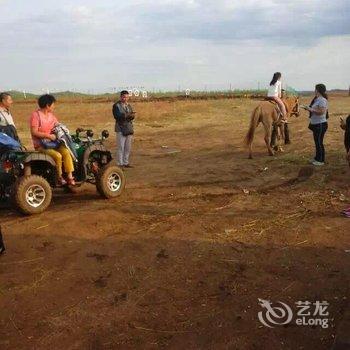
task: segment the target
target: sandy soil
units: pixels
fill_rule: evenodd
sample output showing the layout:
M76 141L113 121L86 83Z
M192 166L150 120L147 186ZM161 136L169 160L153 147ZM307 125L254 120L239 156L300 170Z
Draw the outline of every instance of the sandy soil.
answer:
M6 207L0 209L0 221L7 246L7 253L0 258L0 349L254 349L329 349L344 311L349 303L350 277L350 220L341 217L340 210L350 204L349 169L344 157L343 134L338 125L338 116L350 112L350 98L339 97L331 99L330 129L326 137L328 164L308 177L298 177L300 169L306 166L313 153L312 137L307 127L307 115L291 120L292 144L275 157L269 157L263 144L261 127L255 138L255 158L249 161L242 142L248 126L250 112L257 102L248 99L205 101L158 102L135 104L138 115L132 162L136 167L127 171L127 187L122 197L108 201L101 199L91 185L84 186L74 195L56 191L51 207L43 215L24 217ZM328 300L331 324L329 328L290 325L267 328L258 321L258 298L284 302L292 306L299 300ZM73 129L78 126L92 126L95 130L114 129L109 104L65 103L58 106L57 115ZM22 136L30 145L26 123L28 116L34 105L17 103L13 111ZM107 145L114 150L115 141L112 133Z

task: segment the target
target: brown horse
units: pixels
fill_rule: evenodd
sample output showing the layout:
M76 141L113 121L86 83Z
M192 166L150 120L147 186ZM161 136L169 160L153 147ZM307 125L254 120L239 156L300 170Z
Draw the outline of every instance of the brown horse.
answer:
M268 154L272 156L274 155L274 151L271 145L271 137L274 126L276 126L280 131L280 133L283 137L284 131L283 123L281 123L281 119L280 114L276 108L274 104L268 101L262 101L254 110L251 116L250 126L245 139L245 143L249 148L249 158L252 159L252 145L254 137L255 131L260 122L263 124L265 131L265 135L264 139L268 150ZM298 97L287 97L283 99L285 104L287 112L287 117L295 116L299 116L299 101Z

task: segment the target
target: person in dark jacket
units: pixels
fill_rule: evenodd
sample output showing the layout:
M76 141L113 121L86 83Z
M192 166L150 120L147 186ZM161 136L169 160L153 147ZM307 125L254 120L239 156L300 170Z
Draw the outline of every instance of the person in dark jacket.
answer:
M342 118L341 121L341 127L344 131L345 129L344 140L344 145L346 150L348 162L349 160L349 166L350 164L350 115L346 118L345 122Z
M0 93L0 132L2 132L6 134L20 143L20 141L14 121L10 111L11 105L12 107L13 101L11 95L3 92L4 93Z
M129 95L128 91L124 90L120 92L120 100L113 105L113 114L115 121L115 130L117 137L117 159L118 165L124 168L133 168L129 163L129 159L131 151L132 140L134 132L133 125L133 121L135 117L135 113L132 108L130 104L128 103Z
M1 229L1 225L0 227L0 255L4 253L5 251L5 247L3 239Z
M345 147L347 160L350 167L350 114L346 119L346 120L341 119L341 121L340 125L343 130L345 130L344 141L344 145ZM349 207L344 210L343 209L343 213L346 217L350 218L350 207Z

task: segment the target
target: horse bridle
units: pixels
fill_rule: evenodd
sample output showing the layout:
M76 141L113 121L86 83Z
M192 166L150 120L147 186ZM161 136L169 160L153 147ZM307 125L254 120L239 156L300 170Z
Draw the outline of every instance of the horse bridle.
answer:
M300 115L299 108L299 101L297 101L292 110L290 114L290 116L294 116L298 117Z

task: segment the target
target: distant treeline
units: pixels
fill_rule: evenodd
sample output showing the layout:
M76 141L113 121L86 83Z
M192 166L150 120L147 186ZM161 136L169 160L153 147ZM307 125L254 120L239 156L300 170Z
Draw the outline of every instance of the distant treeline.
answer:
M155 101L193 100L220 99L247 98L259 99L266 96L266 90L234 90L232 91L193 91L181 92L177 91L155 92L149 92L145 98L141 93L139 96L131 96L131 100L140 102ZM117 93L90 94L77 92L65 91L61 92L55 92L51 93L60 101L81 102L110 102L115 101L119 98L119 94ZM20 91L8 91L14 99L29 103L35 101L39 96L39 94L29 93L24 93ZM312 95L314 91L292 91L294 92L287 91L287 94L296 94L302 96ZM332 94L348 96L349 92L346 90L335 89L328 92L332 95Z

